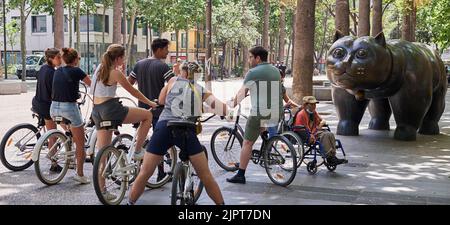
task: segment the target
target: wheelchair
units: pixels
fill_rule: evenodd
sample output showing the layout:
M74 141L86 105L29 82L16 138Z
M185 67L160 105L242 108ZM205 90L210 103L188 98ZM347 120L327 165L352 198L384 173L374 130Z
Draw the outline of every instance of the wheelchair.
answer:
M278 132L283 136L287 138L293 145L296 150L298 158L297 163L297 167L300 167L303 162L306 166L307 170L310 174L315 174L319 166L325 165L328 170L332 172L336 170L337 166L336 164L327 162L326 152L323 148L323 145L318 141L313 142L315 143L310 143L311 134L308 128L304 126L295 126L295 119L297 115L301 110L300 108L293 116L291 108L285 108L284 111L283 118L280 122ZM342 143L339 139L336 139L336 151L337 155L340 151L343 155L346 163L347 163L346 156ZM329 125L324 125L322 128L323 130L331 132Z

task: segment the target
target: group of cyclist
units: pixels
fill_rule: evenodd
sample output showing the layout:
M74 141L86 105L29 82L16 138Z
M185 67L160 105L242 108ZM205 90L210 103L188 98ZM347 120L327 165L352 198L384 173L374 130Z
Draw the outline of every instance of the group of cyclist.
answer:
M97 144L98 150L111 144L112 134L110 127L116 127L128 123L139 124L135 151L133 159L137 161L143 159L142 167L129 193L128 204L134 204L143 193L146 182L160 164L163 157L172 146L183 147L179 139L174 137L167 125L169 121L191 120L193 123L202 113L202 106L204 102L218 115L229 117L232 108L239 104L249 94L251 98L251 111L245 127L244 138L240 160L235 166L239 168L238 173L226 181L233 183L245 183L245 172L252 153L252 148L262 129L268 129L270 136L276 135L276 128L283 112L283 100L286 100L286 106L301 107L289 98L283 85L284 72L267 63L268 51L259 45L250 49L249 62L252 68L246 75L243 85L233 99L227 103L222 102L211 93L196 82L202 72L199 64L192 62L183 62L180 67L180 74L176 75L164 61L168 54L169 40L157 38L151 44L153 56L138 62L127 78L122 69L126 58L124 46L116 44L110 45L102 57L101 62L91 78L78 67L80 56L74 48L50 48L45 51L46 63L38 73L36 95L33 99L33 110L45 118L45 123L48 130L57 128L52 118L59 116L70 121L70 127L76 147L76 174L73 178L80 183L85 184L91 182L83 172L83 165L85 160L83 119L76 102L78 95L78 85L81 80L90 87L94 105L91 116L97 130ZM187 135L189 140L184 149L211 199L217 204L225 204L219 187L209 169L206 155L198 139L196 129L191 129ZM311 100L311 96L306 96L296 122L307 127L311 130L317 131L324 123L315 110L315 102ZM140 101L137 108L124 106L116 97L118 84ZM329 144L326 150L329 156L337 163L341 162L335 158L335 145ZM321 132L316 137L330 143L335 136ZM143 144L151 127L153 127L153 134L147 147L143 150ZM158 177L164 176L164 169L158 167ZM56 163L49 169L57 171L61 169ZM113 124L104 125L103 121L109 121ZM113 194L105 192L106 197ZM132 86L137 83L137 89Z

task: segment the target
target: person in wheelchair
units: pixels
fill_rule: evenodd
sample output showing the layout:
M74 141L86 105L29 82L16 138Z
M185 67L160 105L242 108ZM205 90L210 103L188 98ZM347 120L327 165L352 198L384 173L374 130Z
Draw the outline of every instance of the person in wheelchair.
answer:
M128 204L133 205L144 192L146 182L153 173L167 152L168 149L175 145L183 149L188 156L198 176L203 183L209 197L217 204L224 204L224 200L222 194L218 185L210 171L207 158L202 146L199 141L195 129L190 130L186 138L188 140L185 147L182 138L175 137L168 125L168 121L185 121L186 119L193 122L202 114L202 103L205 102L220 115L228 115L230 111L225 103L215 98L213 94L195 82L198 76L201 71L201 67L196 62L184 62L181 68L181 75L170 79L168 83L161 91L158 103L165 106L156 125L155 130L147 147L147 151L144 156L144 161L140 172L131 189L128 199Z
M336 142L335 137L333 133L323 128L326 124L326 121L322 119L319 115L316 110L316 105L318 102L314 96L304 96L303 101L302 110L296 114L294 126L304 126L310 133L309 144L314 144L317 140L323 145L323 149L326 153L326 159L329 164L336 165L347 163L347 159L340 159L336 157Z

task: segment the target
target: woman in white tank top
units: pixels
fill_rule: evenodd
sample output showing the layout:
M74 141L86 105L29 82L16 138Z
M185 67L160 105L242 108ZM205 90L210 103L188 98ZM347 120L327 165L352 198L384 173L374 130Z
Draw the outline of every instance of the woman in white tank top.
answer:
M151 111L134 107L125 107L120 103L118 98L115 98L118 83L133 96L140 101L149 105L153 108L157 106L156 102L151 101L129 83L124 74L120 71L116 69L124 64L125 54L125 48L117 44L111 44L103 55L101 64L95 73L91 90L94 100L94 105L92 113L92 117L98 130L97 135L97 145L98 149L111 144L112 130L108 130L101 126L103 121L111 121L110 127L116 127L124 123L140 123L137 133L136 148L133 158L136 160L141 160L146 152L141 148L144 142L152 123L152 115ZM106 198L115 199L114 195L104 192ZM101 185L104 186L104 179Z

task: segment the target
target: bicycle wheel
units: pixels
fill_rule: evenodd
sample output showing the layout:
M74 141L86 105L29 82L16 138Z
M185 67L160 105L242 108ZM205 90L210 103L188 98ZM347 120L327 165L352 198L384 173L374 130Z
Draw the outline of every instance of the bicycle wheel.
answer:
M162 165L157 168L154 173L149 179L145 185L149 188L157 188L161 187L167 183L169 182L172 177L173 176L176 165L177 159L177 151L175 147L173 147L168 150L167 154L165 154L162 162L161 163ZM164 171L159 171L161 169Z
M44 135L38 142L33 153L33 159L35 162L35 170L36 174L41 182L47 185L53 185L59 183L64 177L67 172L70 163L74 158L74 151L72 151L72 147L69 138L62 132L58 130L52 130L44 134ZM49 141L54 143L50 146Z
M89 128L85 129L85 143L86 157L86 162L90 162L93 165L95 161L95 157L98 152L98 150L96 146L97 136L97 132L95 128L96 127L87 127Z
M184 166L182 162L178 162L176 165L172 183L171 198L171 205L186 205L186 200L184 195L183 197L183 194L185 186L185 178L186 180L185 174L185 170Z
M120 134L114 138L111 145L117 149L125 152L125 154L129 154L128 153L131 148L133 144L133 138L131 135L127 134ZM128 179L129 184L133 183L136 178L138 173L139 173L139 166L136 166L134 170L132 170L130 175ZM121 180L120 179L116 181L119 186L121 181Z
M193 184L193 189L191 193L193 197L193 203L196 203L200 197L204 188L204 185L198 176L194 169L192 169L191 179L193 179L194 185ZM203 150L205 153L206 158L208 159L208 155L207 152L206 147L202 145Z
M93 170L93 182L95 191L98 198L102 204L109 205L116 205L120 204L124 197L127 189L127 182L126 182L129 177L124 171L120 171L126 166L125 159L120 157L122 151L112 146L106 146L100 150L95 159Z
M238 168L235 167L235 163L240 161L240 152L242 147L243 139L239 133L233 131L233 129L228 127L221 127L214 132L211 139L211 151L214 159L220 167L227 171L236 171Z
M33 164L31 157L33 150L37 142L41 135L36 127L31 124L20 124L13 127L7 131L5 135L2 139L0 146L0 159L3 165L8 169L14 171L18 171L25 170Z
M290 141L296 151L297 163L297 167L300 167L303 159L304 146L302 141L300 137L294 132L290 131L285 131L287 132L284 132L280 135L286 137L287 140Z
M264 166L267 174L272 182L278 185L282 186L286 186L290 184L294 179L296 174L297 168L297 158L295 149L292 145L285 137L277 135L269 139L263 153Z

